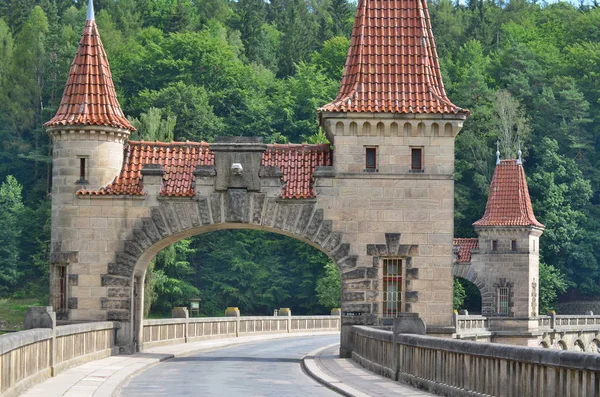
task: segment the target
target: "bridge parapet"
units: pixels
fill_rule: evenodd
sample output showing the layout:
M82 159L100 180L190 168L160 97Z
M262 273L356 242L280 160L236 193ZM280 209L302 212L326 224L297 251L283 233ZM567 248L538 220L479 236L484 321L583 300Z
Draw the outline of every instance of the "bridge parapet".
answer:
M596 395L598 388L598 375L600 371L600 355L480 342L446 339L431 336L400 334L364 326L353 326L351 330L352 358L365 367L390 378L443 395L454 396L519 396L542 397L550 396L573 397Z
M118 352L115 342L115 335L120 323L110 322L96 322L58 326L54 328L40 328L2 335L0 337L0 393L3 397L20 395L23 391L32 385L74 366L79 365L85 362L107 357Z

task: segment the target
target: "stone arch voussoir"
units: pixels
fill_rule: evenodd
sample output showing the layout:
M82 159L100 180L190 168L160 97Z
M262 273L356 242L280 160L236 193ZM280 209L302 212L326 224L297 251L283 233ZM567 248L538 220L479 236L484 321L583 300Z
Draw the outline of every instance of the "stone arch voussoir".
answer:
M200 197L193 199L162 199L158 206L151 209L150 216L138 220L136 226L130 231L122 249L116 253L114 262L109 263L108 272L102 276L102 286L107 287L107 298L102 299L102 308L108 310L107 319L125 321L130 319L133 278L140 266L145 268L150 259L161 249L182 238L214 230L232 228L246 228L261 229L287 235L314 246L328 255L340 268L346 279L362 279L366 276L364 268L357 269L357 256L351 254L350 244L344 242L343 232L334 230L332 221L325 218L323 209L318 208L315 201L301 200L284 200L268 197L263 193L255 193L232 189L225 192L214 193L207 197Z

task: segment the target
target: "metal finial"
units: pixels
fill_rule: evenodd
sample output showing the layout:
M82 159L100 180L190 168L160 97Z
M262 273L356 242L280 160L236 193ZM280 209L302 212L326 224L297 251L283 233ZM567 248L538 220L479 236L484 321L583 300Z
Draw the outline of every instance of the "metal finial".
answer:
M522 164L522 153L521 149L520 140L518 142L518 155L517 164Z
M89 0L88 3L87 16L87 20L90 21L95 19L94 15L94 11L93 0Z
M500 163L500 143L501 142L497 141L497 149L496 154L497 158L496 163L498 166Z

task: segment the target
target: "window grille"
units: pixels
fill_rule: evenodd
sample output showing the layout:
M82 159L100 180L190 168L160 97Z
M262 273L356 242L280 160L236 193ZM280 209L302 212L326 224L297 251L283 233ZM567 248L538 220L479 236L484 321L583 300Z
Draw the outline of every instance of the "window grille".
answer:
M384 286L383 295L383 313L384 317L396 317L400 311L402 288L402 259L393 259L383 259L383 288Z
M508 315L509 311L509 288L507 287L499 287L498 290L498 314Z
M411 148L411 170L415 171L422 170L423 168L423 160L422 162L423 149L421 148Z

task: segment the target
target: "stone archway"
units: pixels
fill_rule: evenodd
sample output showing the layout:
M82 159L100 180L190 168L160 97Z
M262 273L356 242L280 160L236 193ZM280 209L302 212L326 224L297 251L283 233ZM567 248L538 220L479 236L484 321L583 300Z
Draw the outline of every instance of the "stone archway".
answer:
M470 264L455 264L453 268L453 277L465 279L475 285L479 290L481 297L481 314L486 315L494 313L494 296L493 291L477 273Z
M259 229L286 235L304 242L324 252L344 271L356 267L357 256L350 255L350 244L343 243L343 232L333 230L333 222L324 218L324 211L316 207L316 202L292 202L268 198L262 193L236 192L233 200L231 191L213 194L210 198L200 197L195 200L164 200L151 210L150 216L140 219L124 244L123 249L116 253L115 261L108 264L108 272L102 276L102 285L108 288L107 297L102 299L102 307L108 310L108 319L134 323L123 337L133 340L135 335L141 331L143 299L143 281L148 264L159 251L169 245L184 238L216 230L240 228ZM365 299L363 293L355 299ZM137 298L134 293L134 283L137 289Z

